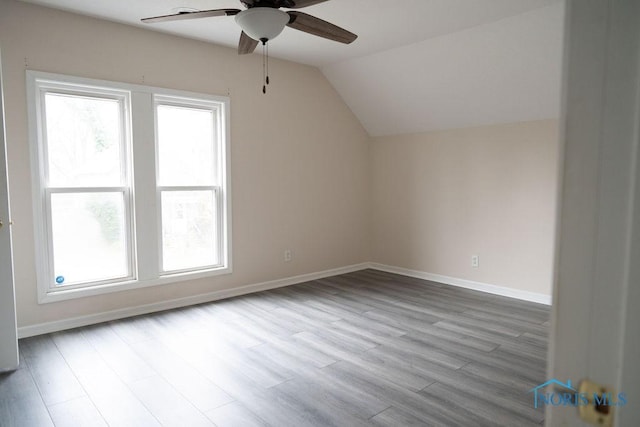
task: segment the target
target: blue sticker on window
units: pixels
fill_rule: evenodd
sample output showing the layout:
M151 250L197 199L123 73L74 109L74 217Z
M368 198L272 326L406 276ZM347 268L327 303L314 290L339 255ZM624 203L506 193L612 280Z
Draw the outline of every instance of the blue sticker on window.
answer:
M63 283L65 279L64 276L57 276L55 279L55 280L57 284L61 284Z

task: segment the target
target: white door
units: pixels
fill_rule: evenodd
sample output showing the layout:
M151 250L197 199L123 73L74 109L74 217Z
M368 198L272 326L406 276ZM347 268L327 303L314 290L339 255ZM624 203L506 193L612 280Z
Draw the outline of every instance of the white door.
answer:
M549 368L549 376L565 384L570 380L578 394L577 405L559 404L547 406L547 426L588 426L578 411L593 408L594 424L606 425L611 419L616 426L637 426L640 418L640 237L640 0L567 0L563 133L564 153L556 271ZM609 399L596 408L593 392L587 392L583 401L578 386L585 378L603 387Z
M13 273L12 252L10 218L5 136L4 119L4 107L2 85L2 68L0 60L0 219L1 223L0 230L0 372L15 369L18 365L18 351Z

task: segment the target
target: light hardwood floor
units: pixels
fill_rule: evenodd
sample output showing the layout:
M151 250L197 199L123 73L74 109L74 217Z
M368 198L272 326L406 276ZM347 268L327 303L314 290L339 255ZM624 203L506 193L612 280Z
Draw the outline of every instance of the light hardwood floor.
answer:
M21 366L15 373L0 375L0 426L182 426L384 426L430 425L437 426L523 426L543 424L543 411L534 409L530 389L545 381L549 307L371 270L367 270L237 298L20 340Z

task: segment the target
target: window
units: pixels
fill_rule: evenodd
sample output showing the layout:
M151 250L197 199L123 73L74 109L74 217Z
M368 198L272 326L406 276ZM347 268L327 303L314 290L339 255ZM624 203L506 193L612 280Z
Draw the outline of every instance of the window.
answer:
M46 183L44 205L48 214L47 239L50 245L52 272L55 286L74 286L85 283L103 283L132 278L134 263L131 254L131 206L130 202L131 188L127 153L128 137L124 127L126 94L117 92L88 93L83 91L70 91L52 87L43 94L43 109L42 124L43 136L44 179Z
M220 265L216 214L220 190L219 168L214 144L217 120L215 107L207 104L198 105L194 102L164 97L155 97L158 164L158 190L161 203L162 247L162 269L163 273L201 268Z
M229 246L228 143L228 98L92 80L28 71L27 75L33 160L39 300L45 302L164 283L230 272Z

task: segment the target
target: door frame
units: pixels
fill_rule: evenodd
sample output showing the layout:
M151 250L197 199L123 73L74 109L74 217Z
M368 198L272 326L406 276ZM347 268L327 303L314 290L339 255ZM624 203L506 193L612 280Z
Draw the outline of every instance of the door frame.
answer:
M8 173L8 166L6 152L6 138L4 114L4 104L2 78L2 71L1 48L0 50L0 220L4 223L0 228L0 372L14 370L18 367L19 362L16 320L15 293L14 283L10 211L9 200Z
M637 363L640 358L638 335L640 296L640 195L640 23L640 3L636 0L568 0L566 10L561 163L561 185L549 361L549 377L577 384L585 378L609 387L615 396L622 391L628 396L628 404L614 409L614 425L634 425L640 417L640 384ZM575 407L549 405L547 409L546 426L584 426Z

